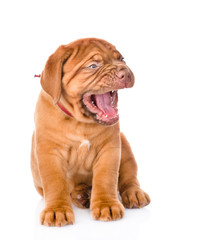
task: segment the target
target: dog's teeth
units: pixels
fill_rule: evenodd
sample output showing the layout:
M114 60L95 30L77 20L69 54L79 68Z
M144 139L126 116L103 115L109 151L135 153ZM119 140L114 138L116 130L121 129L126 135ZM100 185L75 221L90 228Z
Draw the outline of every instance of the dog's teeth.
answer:
M92 105L96 108L96 106L94 102L95 101L92 101Z

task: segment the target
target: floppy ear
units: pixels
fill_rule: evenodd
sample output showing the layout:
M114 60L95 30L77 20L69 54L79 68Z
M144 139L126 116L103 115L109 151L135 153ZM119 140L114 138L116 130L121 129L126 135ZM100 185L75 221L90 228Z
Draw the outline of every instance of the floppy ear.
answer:
M63 65L70 56L71 52L65 45L61 46L49 57L41 76L41 85L45 92L47 92L53 99L54 104L56 104L59 100L61 96L61 84L63 72L62 69L63 69Z

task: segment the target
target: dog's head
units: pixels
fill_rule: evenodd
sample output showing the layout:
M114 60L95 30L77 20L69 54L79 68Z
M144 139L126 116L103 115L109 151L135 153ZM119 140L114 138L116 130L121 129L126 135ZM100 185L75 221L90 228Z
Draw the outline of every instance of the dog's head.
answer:
M106 125L111 125L117 122L119 118L117 106L118 100L118 95L117 90L132 87L134 83L134 75L124 61L122 56L113 45L103 40L91 38L92 39L80 39L70 44L61 46L49 57L41 77L41 84L44 90L52 97L55 104L57 104L62 99L70 105L70 111L76 120L83 122L97 122Z

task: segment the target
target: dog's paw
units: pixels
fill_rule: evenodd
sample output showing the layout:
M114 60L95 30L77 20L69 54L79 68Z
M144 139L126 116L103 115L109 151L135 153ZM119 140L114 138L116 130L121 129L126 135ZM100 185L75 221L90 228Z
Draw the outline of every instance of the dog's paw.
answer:
M40 220L41 224L42 224L46 226L54 226L61 227L65 225L72 224L74 223L74 214L72 209L70 208L46 208L41 212L40 216Z
M139 188L130 188L123 192L121 196L124 207L129 208L140 208L144 207L149 204L151 200L150 199L149 195Z
M99 201L101 202L99 202L92 204L91 211L93 219L97 220L108 221L117 220L121 219L124 215L124 208L120 202L119 201L107 202Z
M71 198L74 205L75 204L77 207L82 208L89 208L90 206L91 191L91 187L85 184L79 184L81 185L77 185L73 190L71 194Z

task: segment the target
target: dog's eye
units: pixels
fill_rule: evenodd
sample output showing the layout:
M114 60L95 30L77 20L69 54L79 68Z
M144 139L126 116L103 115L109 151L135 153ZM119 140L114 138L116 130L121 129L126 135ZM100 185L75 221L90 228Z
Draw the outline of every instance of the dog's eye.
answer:
M96 64L91 64L93 65L88 66L88 68L94 69L98 67Z

